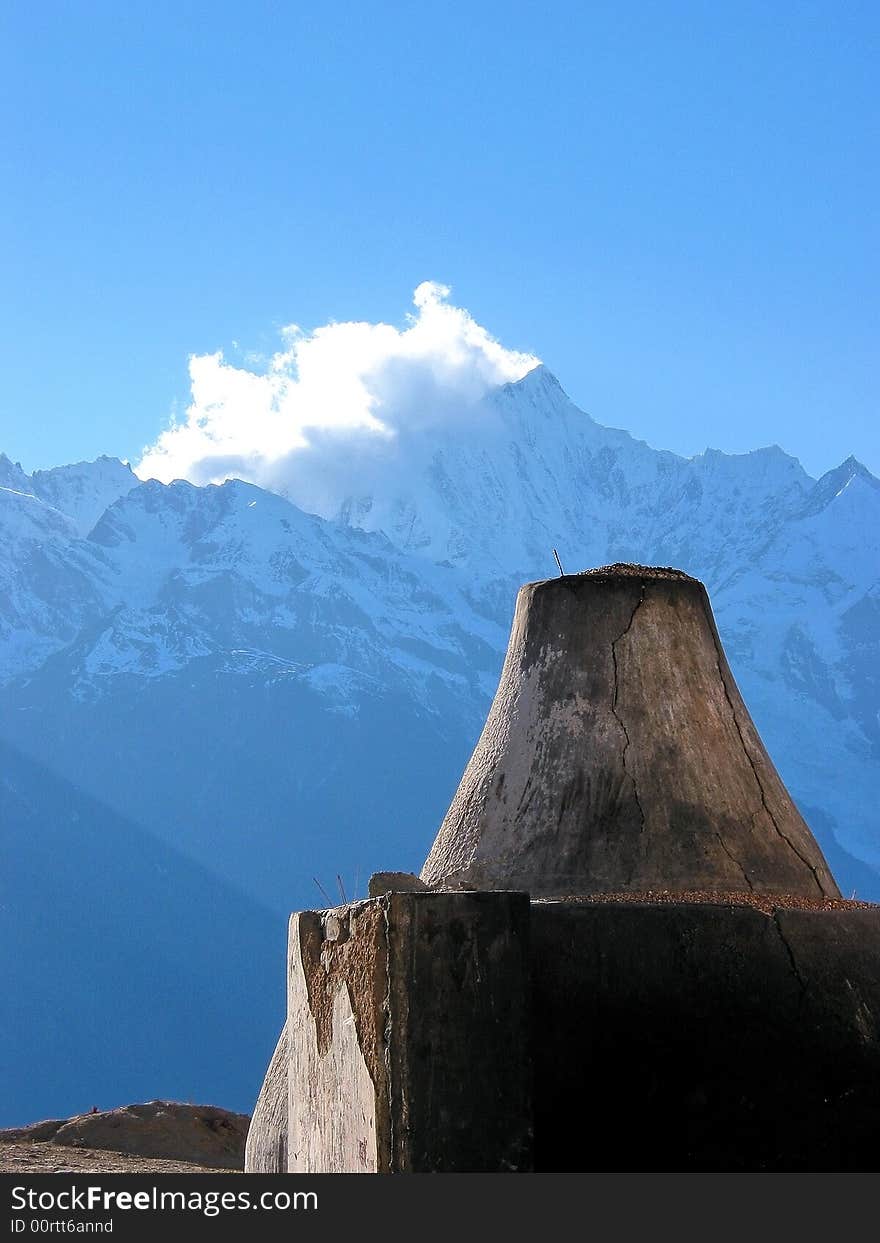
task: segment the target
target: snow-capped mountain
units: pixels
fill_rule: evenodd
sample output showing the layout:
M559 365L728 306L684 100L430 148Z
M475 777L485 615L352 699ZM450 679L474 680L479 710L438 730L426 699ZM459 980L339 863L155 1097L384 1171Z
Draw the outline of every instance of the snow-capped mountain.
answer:
M737 457L710 450L691 460L653 449L623 431L602 427L574 405L544 366L538 366L520 381L493 390L464 424L442 423L412 435L401 429L391 447L380 437L358 443L360 491L340 496L333 488L331 464L320 449L297 456L290 465L287 493L301 507L364 529L383 531L399 548L467 569L478 580L554 572L553 546L568 554L572 570L622 556L632 560L650 548L655 558L700 565L704 576L722 577L751 558L780 520L801 506L815 485L797 461L776 447Z
M85 537L109 505L129 491L139 482L129 465L103 455L94 462L83 462L35 472L31 477L32 491L42 501L67 515L75 524L79 534Z
M691 459L652 449L627 433L600 426L571 403L553 376L541 365L524 378L490 393L462 436L460 427L420 430L417 448L402 442L392 456L381 441L362 463L363 492L335 498L322 479L320 455L306 455L288 490L301 503L322 503L326 517L385 533L400 546L467 572L473 603L503 623L519 582L554 573L552 549L557 547L568 571L624 559L676 566L705 581L737 677L771 751L794 794L816 821L861 858L880 867L880 837L872 807L880 754L878 593L880 589L880 483L853 457L815 482L794 459L775 446L736 456L710 450Z
M130 466L116 459L103 456L92 462L83 462L35 472L29 476L23 471L19 463L14 463L4 454L0 452L0 487L30 496L62 514L72 523L79 534L85 536L108 506L139 483Z
M30 475L0 456L0 654L3 817L8 850L2 910L12 929L28 929L7 969L16 982L27 967L44 996L72 1006L70 978L106 1003L111 1027L124 966L130 996L147 1008L156 985L149 953L156 931L146 913L137 859L150 860L144 879L162 927L162 969L175 1008L187 990L213 998L206 972L220 969L230 1008L265 1024L254 990L281 1016L286 912L362 888L371 869L420 867L476 738L496 684L519 583L555 573L554 547L569 571L620 559L678 566L706 582L731 664L768 749L822 845L843 890L880 900L880 839L873 813L880 745L880 483L852 458L817 482L778 447L732 457L712 450L687 460L601 426L575 407L541 366L519 382L494 390L462 420L356 444L358 489L341 488L329 451L305 450L284 481L286 497L238 480L207 487L141 481L110 459ZM73 1045L89 1061L88 1100L58 1087L57 1114L167 1091L153 1064L140 1087L132 1064L121 1079L107 1059L89 1060L88 1034L72 1020ZM245 978L209 964L203 938L221 908L254 949ZM238 1066L211 1058L212 1098L245 1110L265 1065ZM52 876L51 895L74 892L102 918L80 919L61 965L46 950L54 938L65 941L71 902L48 898L34 933L41 866ZM6 1096L9 1123L31 1120L29 1059L46 1054L37 1043L16 1053L19 1088ZM107 953L112 922L126 913L127 958ZM275 1035L272 1021L252 1035L250 1049ZM179 878L166 894L161 876Z

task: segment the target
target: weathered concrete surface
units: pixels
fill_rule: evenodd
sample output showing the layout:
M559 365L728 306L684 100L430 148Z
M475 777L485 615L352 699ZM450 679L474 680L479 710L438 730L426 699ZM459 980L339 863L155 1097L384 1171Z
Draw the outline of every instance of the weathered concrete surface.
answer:
M300 912L291 917L289 949L288 1066L289 1172L405 1172L519 1170L531 1168L531 1110L528 1035L528 897L517 893L433 893L424 891L392 893L325 912Z
M287 1171L288 1125L288 1075L289 1049L285 1022L275 1048L249 1125L245 1149L245 1171L255 1173L281 1173Z
M875 1171L880 1158L880 910L801 910L775 905L770 915L745 905L536 903L532 905L533 1007L535 1018L535 1163L540 1171Z
M388 1046L392 1086L392 1169L401 1172L512 1172L532 1169L531 1037L528 990L529 902L525 893L392 894L388 902L390 1039Z
M603 894L581 899L533 901L516 892L397 892L331 911L301 913L291 919L289 1065L279 1047L254 1117L248 1169L277 1170L285 1118L276 1110L287 1082L290 1140L287 1168L295 1172L408 1172L530 1169L546 1172L651 1171L874 1170L880 1155L880 907L840 900L709 890L686 898L669 892Z
M763 746L727 665L703 584L677 571L635 566L614 566L525 585L519 592L507 656L488 720L420 876L427 884L520 889L538 895L657 889L713 889L837 896L839 892L814 837L796 809Z
M291 916L289 938L287 1023L290 1057L288 1076L289 1172L376 1172L388 1168L391 1137L387 1102L389 1091L384 1054L386 1017L385 1002L388 984L386 914L382 900L367 901L325 912L300 912Z
M68 1119L39 1122L26 1127L0 1131L0 1141L105 1150L148 1158L159 1158L215 1168L242 1169L244 1161L244 1150L249 1118L214 1106L200 1106L160 1100L156 1100L73 1117Z
M368 883L368 897L376 897L394 891L398 892L421 891L428 888L418 876L410 873L395 871L386 871L372 874Z

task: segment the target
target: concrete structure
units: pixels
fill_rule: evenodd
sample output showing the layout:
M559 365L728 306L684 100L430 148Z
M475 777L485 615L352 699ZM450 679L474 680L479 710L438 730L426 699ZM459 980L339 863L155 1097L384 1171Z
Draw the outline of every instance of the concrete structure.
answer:
M728 667L703 585L679 571L635 566L615 566L525 585L519 592L506 660L488 720L421 874L426 884L525 889L534 896L562 896L602 891L739 889L820 897L840 895L820 850L788 794L762 744Z
M675 570L614 566L523 587L519 595L507 658L489 718L420 877L384 872L371 878L369 900L290 919L288 1018L250 1127L246 1169L304 1171L870 1170L877 1167L880 1126L880 907L842 900L820 850L767 756L726 663L703 585Z
M437 893L394 892L324 912L301 912L290 917L287 1038L279 1041L248 1135L246 1169L255 1172L435 1172L531 1169L532 1157L528 971L529 896L515 893Z
M288 1148L288 1069L290 1054L286 1021L278 1040L250 1122L245 1149L245 1169L254 1173L282 1173L287 1171Z
M804 902L803 908L775 898L756 908L745 895L722 903L534 901L531 912L535 1167L544 1171L877 1171L880 1160L880 908L864 909L849 903Z

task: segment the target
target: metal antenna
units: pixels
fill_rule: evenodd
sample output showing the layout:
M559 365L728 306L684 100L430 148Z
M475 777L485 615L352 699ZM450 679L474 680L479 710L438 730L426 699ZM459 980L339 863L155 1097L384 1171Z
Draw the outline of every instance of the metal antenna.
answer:
M325 899L328 906L333 906L334 904L332 900L316 877L313 877L314 882Z
M559 569L560 576L564 576L564 571L558 554L555 548L553 550L553 554Z
M338 886L342 899L343 904L347 904L347 899L343 883L341 876L337 872L336 877Z

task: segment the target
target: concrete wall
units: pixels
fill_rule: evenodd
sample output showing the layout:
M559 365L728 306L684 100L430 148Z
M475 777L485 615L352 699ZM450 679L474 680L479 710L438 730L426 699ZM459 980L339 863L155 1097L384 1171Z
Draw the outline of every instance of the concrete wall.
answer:
M288 1076L289 1054L286 1022L277 1043L250 1121L245 1150L245 1170L255 1173L281 1173L287 1171L288 1125Z
M528 992L528 897L521 893L392 893L326 912L301 912L291 917L288 972L288 1170L292 1172L400 1172L525 1170L531 1165L531 1115Z
M596 905L556 902L532 905L536 1169L544 1171L821 1170L876 1170L880 1155L880 910L776 910L770 916L747 906L689 905Z
M335 1172L517 1171L872 1171L880 1157L880 910L764 901L764 910L743 904L535 901L515 892L391 893L332 911L299 913L291 918L288 1020L251 1123L245 1168L256 1171Z

